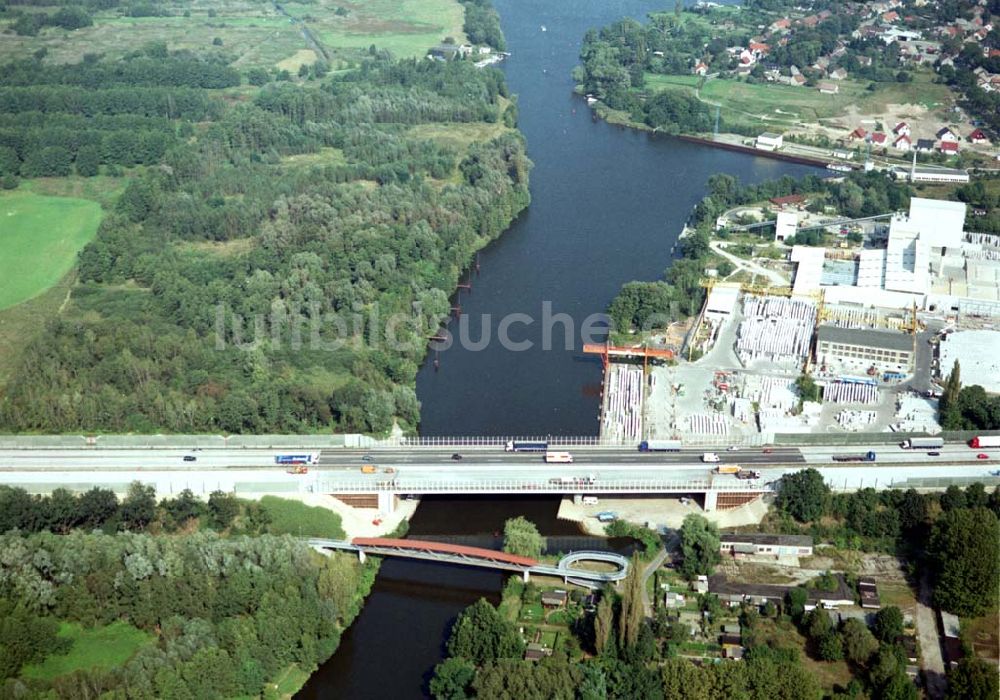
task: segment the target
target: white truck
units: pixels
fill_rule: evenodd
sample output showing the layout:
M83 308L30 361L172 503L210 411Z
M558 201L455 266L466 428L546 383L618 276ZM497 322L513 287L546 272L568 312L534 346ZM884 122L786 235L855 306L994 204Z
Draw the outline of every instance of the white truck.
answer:
M707 463L716 463L720 462L720 458L718 454L713 452L705 452L701 458L702 462Z

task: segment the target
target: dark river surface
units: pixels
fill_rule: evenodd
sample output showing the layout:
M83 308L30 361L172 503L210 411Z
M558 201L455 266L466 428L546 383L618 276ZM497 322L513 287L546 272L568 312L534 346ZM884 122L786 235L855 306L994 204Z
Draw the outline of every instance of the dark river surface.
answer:
M670 261L672 248L692 208L704 194L708 176L723 171L749 182L809 172L807 167L710 148L612 126L593 119L583 99L572 92L571 70L577 63L581 38L589 28L604 25L626 15L642 19L649 11L673 7L653 0L495 0L512 56L502 66L520 107L519 123L535 166L531 174L532 205L499 240L480 254L481 274L473 277L473 294L462 293L461 308L470 321L468 337L480 339L486 313L494 338L482 351L463 349L459 343L440 353L440 370L434 371L432 352L418 375L417 387L422 406L421 434L433 436L474 435L588 435L597 433L601 364L580 357L580 324L588 315L602 312L625 281L659 279ZM497 602L504 577L492 571L386 559L363 611L343 638L337 653L309 681L299 698L415 699L426 695L427 677L442 657L448 629L460 610L481 597ZM526 515L545 535L579 535L574 524L556 520L557 498L425 498L411 524L410 536L493 536L509 516ZM576 326L571 347L563 348L563 326L555 327L553 350L542 349L543 302L551 303L551 314L567 314ZM536 319L530 326L514 325L510 338L534 342L528 351L507 351L494 339L501 318L519 312Z

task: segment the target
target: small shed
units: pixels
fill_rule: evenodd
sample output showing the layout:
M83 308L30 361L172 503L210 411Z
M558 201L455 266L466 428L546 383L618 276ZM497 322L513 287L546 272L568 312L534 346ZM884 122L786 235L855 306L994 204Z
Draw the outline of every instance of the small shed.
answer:
M524 655L524 659L527 660L536 661L551 655L551 651L546 649L544 646L538 643L529 643L526 648Z

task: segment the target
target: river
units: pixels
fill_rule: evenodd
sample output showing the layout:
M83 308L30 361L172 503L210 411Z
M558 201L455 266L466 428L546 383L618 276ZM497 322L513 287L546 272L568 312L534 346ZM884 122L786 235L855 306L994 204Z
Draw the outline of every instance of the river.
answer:
M532 205L500 239L482 252L471 295L463 292L460 301L473 339L481 338L481 320L488 313L493 334L504 315L521 312L536 320L531 326L514 325L512 339L534 341L533 349L510 352L494 341L478 352L456 344L439 354L440 368L435 371L432 352L417 377L424 435L585 435L597 433L600 363L580 357L579 323L590 314L602 312L623 283L633 279L659 279L671 259L671 250L692 207L704 196L708 176L723 171L749 182L815 171L811 168L686 143L675 139L616 127L594 119L582 98L573 94L571 76L584 32L623 16L642 17L665 4L646 0L495 0L512 56L501 65L520 107L519 123L535 166L531 174ZM442 656L447 630L458 612L480 597L497 601L503 576L487 571L388 559L384 564L362 612L345 635L336 654L313 676L298 698L418 698L425 695L428 675ZM501 529L506 518L521 514L538 523L544 535L570 535L576 530L553 517L559 502L546 498L434 499L423 501L411 525L410 535L489 535ZM572 348L562 348L560 327L554 350L542 350L542 304L550 301L552 314L567 313L577 326Z

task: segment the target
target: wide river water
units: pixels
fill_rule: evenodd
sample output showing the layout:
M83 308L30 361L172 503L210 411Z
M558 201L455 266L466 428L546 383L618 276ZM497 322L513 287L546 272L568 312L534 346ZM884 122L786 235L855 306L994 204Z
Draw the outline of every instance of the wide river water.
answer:
M494 340L477 352L457 344L439 354L440 368L435 371L432 352L418 375L417 387L422 406L422 435L596 435L601 364L580 356L580 324L588 315L602 312L625 281L658 279L670 262L672 248L692 208L704 195L708 176L723 171L749 182L809 172L810 168L686 143L675 139L615 127L593 119L582 97L574 95L571 76L585 31L626 16L642 19L646 13L671 6L649 0L495 0L512 56L501 65L521 110L519 123L535 166L531 174L532 205L499 240L482 252L471 295L462 291L461 306L470 321L468 337L480 339L486 317ZM447 632L457 613L480 597L497 601L504 577L490 571L387 559L361 614L344 636L336 654L311 679L298 698L400 699L426 697L426 682L435 664L441 660ZM554 518L559 501L549 498L425 499L412 522L410 536L455 535L492 536L509 516L526 515L547 535L574 535L573 525ZM553 350L542 348L543 303L550 302L551 314L568 314L576 326L572 347L563 348L562 326L557 326ZM531 350L509 351L494 341L500 320L512 313L528 314L535 323L513 326L511 339L533 341Z

